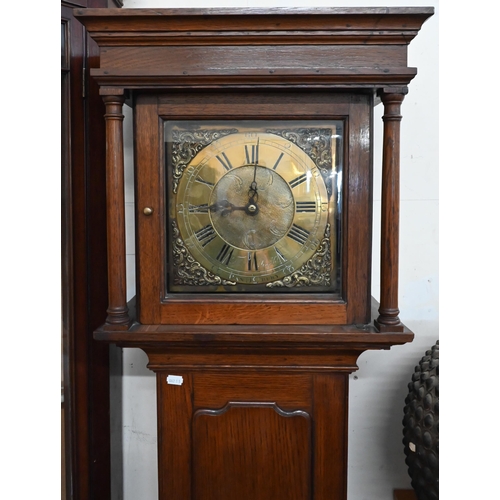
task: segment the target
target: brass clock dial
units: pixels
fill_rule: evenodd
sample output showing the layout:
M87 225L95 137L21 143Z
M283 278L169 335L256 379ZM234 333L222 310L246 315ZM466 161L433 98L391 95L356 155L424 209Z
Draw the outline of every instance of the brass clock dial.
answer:
M190 132L183 133L184 139L198 135L204 137L206 144L189 142L177 143L177 151L191 150L189 162L174 163L171 168L174 172L173 193L170 206L170 217L172 228L173 287L181 285L180 291L198 291L197 286L215 287L217 291L257 291L278 288L293 288L310 282L310 277L301 280L300 270L320 252L323 262L316 280L327 282L332 270L331 241L331 214L333 205L322 173L309 154L283 134L265 128L240 126L232 129ZM179 139L174 126L173 135Z

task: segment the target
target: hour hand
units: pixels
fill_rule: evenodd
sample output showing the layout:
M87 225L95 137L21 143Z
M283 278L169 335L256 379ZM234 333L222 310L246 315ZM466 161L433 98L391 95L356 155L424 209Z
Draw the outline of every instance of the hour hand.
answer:
M209 206L209 208L211 211L215 211L229 207L233 206L232 205L229 201L225 200L219 200L221 201L217 201L213 204Z
M226 200L221 200L216 202L208 207L210 211L217 212L221 211L220 212L222 216L223 216L227 215L233 211L238 210L246 210L246 206L241 206L241 207L233 205L233 204Z
M234 206L233 204L226 200L221 200L216 202L208 207L210 211L216 212L221 211L224 216L224 212L231 211L233 210Z

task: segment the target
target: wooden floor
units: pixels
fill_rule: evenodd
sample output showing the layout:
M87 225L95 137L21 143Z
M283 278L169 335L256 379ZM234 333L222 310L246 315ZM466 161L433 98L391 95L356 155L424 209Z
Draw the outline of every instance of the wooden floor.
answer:
M394 490L394 493L393 500L417 500L416 493L412 490Z

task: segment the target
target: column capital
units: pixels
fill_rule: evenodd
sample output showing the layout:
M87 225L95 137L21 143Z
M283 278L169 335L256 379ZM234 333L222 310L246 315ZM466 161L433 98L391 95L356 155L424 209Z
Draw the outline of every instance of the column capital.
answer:
M378 89L377 91L377 95L383 100L388 96L393 95L398 95L402 96L401 101L403 100L405 95L408 94L408 87L406 86L392 86L388 87L383 87Z

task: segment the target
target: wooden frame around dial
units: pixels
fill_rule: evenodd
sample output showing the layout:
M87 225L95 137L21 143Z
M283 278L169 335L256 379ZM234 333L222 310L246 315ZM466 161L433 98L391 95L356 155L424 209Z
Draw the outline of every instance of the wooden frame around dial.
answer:
M371 234L371 195L372 169L370 157L370 134L372 98L367 94L317 92L313 95L298 91L283 93L268 93L243 92L236 95L213 92L157 94L140 94L135 101L135 125L137 132L135 139L136 173L138 301L138 321L143 324L225 324L230 317L233 324L333 324L368 323L370 314ZM186 294L164 294L166 222L165 178L163 164L162 124L164 119L193 119L202 117L232 119L303 119L342 120L345 125L343 179L343 203L341 275L342 283L342 294L312 293L284 294L272 293L228 295ZM144 207L151 208L152 214L144 215Z

